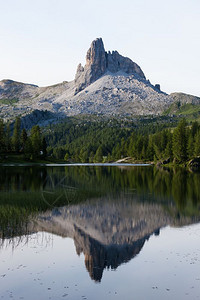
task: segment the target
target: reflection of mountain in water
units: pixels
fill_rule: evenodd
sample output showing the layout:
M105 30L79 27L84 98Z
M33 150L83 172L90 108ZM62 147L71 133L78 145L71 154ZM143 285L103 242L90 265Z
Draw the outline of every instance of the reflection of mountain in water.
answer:
M1 168L0 177L0 244L1 248L5 239L9 241L18 237L20 243L24 236L29 238L31 233L39 231L51 232L64 237L70 237L74 240L77 253L84 253L86 266L92 278L97 281L101 280L104 268L117 268L120 264L129 260L139 253L147 239L154 233L159 233L159 229L167 225L183 225L198 222L200 213L200 174L187 172L180 169L168 170L161 170L151 167L133 167L129 168L107 167L70 167L66 168L24 167L22 168ZM61 207L50 211L46 210L55 206ZM35 222L29 222L32 218ZM70 203L74 205L65 206Z
M142 238L135 242L131 243L126 243L122 245L114 244L108 245L103 245L79 229L77 229L76 237L75 235L74 239L76 250L78 255L83 252L85 256L85 265L90 275L90 277L96 281L101 281L102 276L103 274L103 270L106 268L116 269L120 264L127 262L138 254L141 250L146 240L149 236Z
M77 254L85 253L85 265L92 279L96 281L101 281L104 268L110 268L115 269L121 264L130 260L140 252L145 242L153 234L159 234L159 229L169 224L173 224L173 220L163 209L161 205L157 204L141 204L131 200L119 198L120 200L111 201L110 199L100 199L97 201L89 201L83 204L67 207L57 208L38 217L35 226L36 231L45 231L60 235L64 237L69 237L73 238L76 248ZM184 219L182 223L188 223L189 219Z

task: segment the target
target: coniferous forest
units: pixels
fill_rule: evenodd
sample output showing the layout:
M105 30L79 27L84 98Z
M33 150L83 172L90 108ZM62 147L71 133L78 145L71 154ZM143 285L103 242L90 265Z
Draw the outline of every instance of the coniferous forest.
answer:
M137 123L122 121L116 119L112 119L93 121L84 119L80 121L72 118L57 124L50 125L42 129L38 125L34 126L28 131L21 127L21 122L19 116L15 121L11 131L11 125L0 120L0 152L2 157L8 154L18 154L22 155L24 159L29 161L41 158L49 158L57 160L63 160L71 162L108 162L115 161L129 156L134 161L157 161L168 160L169 162L180 163L185 162L200 155L200 125L195 121L192 123L188 124L185 119L181 119L175 127L170 127L171 123L153 122L144 122L138 126Z
M32 127L29 133L24 129L25 128L21 129L21 121L19 117L17 117L14 124L12 131L10 123L4 123L3 120L0 120L0 153L2 160L10 154L17 155L21 154L25 160L31 160L39 158L46 158L47 155L46 148L47 147L45 137L42 136L40 127L37 125Z
M120 122L112 121L75 124L63 124L57 125L52 135L51 128L44 134L48 145L48 153L52 156L58 159L63 158L67 161L78 162L104 162L115 161L125 157L129 157L136 161L158 161L167 159L176 163L181 163L200 155L200 125L195 121L188 125L185 119L181 119L176 127L169 127L169 123L150 123L139 126L128 123L122 125Z

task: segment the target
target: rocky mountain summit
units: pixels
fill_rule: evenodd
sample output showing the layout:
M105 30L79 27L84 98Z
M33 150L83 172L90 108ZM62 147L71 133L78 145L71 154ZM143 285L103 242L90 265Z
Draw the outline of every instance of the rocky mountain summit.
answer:
M174 97L177 98L177 93L171 96L161 91L159 84L153 85L146 78L140 67L130 59L121 55L117 51L107 52L106 53L102 39L98 38L92 42L91 46L87 52L86 59L86 63L84 67L79 63L74 80L69 82L65 81L56 85L44 87L7 80L0 81L0 117L6 120L15 118L18 115L23 116L30 115L30 120L34 119L32 115L34 111L47 111L47 114L34 113L38 118L45 115L44 120L40 118L40 124L47 123L49 114L51 121L68 116L72 116L80 114L94 114L112 116L145 115L156 115L160 114L170 106L174 101ZM184 101L191 98L186 97ZM28 116L25 121L28 123Z
M128 58L121 56L117 51L107 52L105 51L103 42L101 38L100 38L93 41L90 48L87 52L86 59L86 64L83 68L81 64L78 65L77 72L75 78L76 88L75 92L78 93L86 87L98 79L108 71L112 73L116 73L121 71L129 75L136 74L140 76L141 78L145 79L145 76L141 69L138 65Z

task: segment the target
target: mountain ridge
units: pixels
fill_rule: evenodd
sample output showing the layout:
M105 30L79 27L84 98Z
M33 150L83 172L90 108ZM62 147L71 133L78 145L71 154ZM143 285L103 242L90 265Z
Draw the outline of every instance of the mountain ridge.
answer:
M86 55L86 62L84 67L79 63L74 81L66 81L50 86L42 87L32 84L27 84L6 79L0 81L0 117L6 120L14 119L18 115L23 117L33 113L35 111L46 111L54 114L56 120L68 116L73 116L81 114L93 114L111 116L150 115L159 115L166 110L176 101L177 93L169 95L161 91L159 84L153 85L146 78L141 68L129 58L122 56L116 51L105 51L103 40L99 38L93 41ZM190 95L184 99L184 103L191 100ZM200 103L200 98L195 97L195 103ZM45 125L47 121L45 118Z

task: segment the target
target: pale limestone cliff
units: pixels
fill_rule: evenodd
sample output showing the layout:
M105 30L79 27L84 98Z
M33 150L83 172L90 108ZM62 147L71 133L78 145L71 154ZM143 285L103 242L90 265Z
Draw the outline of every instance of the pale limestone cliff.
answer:
M79 92L92 83L98 79L108 71L112 73L116 73L120 71L125 73L128 75L138 74L141 78L145 79L144 74L139 66L130 59L121 55L116 51L112 51L112 54L110 51L106 52L104 46L102 39L98 38L92 42L91 46L87 52L86 59L86 63L84 67L80 64L78 65L77 72L75 77L75 81L76 85L75 94Z

